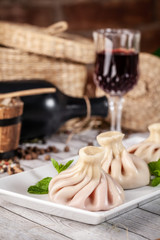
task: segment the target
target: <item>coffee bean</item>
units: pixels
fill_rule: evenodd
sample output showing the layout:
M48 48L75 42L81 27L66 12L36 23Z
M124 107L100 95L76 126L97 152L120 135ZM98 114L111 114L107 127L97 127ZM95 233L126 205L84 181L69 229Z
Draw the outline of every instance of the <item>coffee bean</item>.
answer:
M51 159L51 156L47 154L46 156L45 154L45 160L48 161Z
M37 159L38 157L37 153L33 152L31 152L31 158L33 159Z
M52 152L54 153L58 153L59 151L54 145L52 148Z
M88 142L88 146L93 146L93 142Z
M24 157L24 159L28 160L32 160L32 158L31 154L26 154Z
M65 152L69 152L70 150L68 146L65 146L64 150Z
M40 154L42 155L46 152L45 151L44 149L39 149Z

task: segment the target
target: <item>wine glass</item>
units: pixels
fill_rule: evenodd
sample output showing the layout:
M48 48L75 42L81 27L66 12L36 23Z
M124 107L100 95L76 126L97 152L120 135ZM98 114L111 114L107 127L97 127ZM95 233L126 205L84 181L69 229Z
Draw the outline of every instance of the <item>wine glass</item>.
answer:
M96 85L102 89L108 94L109 104L109 108L111 116L111 120L110 131L121 131L121 122L123 103L123 95L133 88L133 86L137 83L138 77L138 61L140 41L141 34L138 30L122 29L100 29L93 32L93 37L95 45L96 53L96 58L94 76L94 81Z

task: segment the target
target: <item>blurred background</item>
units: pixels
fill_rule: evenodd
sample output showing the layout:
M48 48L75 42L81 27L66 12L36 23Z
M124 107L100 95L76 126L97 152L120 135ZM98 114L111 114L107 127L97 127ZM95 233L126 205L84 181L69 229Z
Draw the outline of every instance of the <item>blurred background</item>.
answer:
M109 125L110 111L107 112L107 98L103 97L105 103L97 105L95 113L96 117L90 117L89 97L97 98L106 94L96 86L93 80L93 75L95 67L95 48L92 40L92 32L97 29L102 28L126 28L139 29L141 32L141 44L139 58L139 80L135 87L124 96L125 100L123 105L122 124L123 131L127 133L140 132L147 132L149 125L160 121L160 6L160 0L0 0L0 93L16 90L25 90L29 79L31 86L27 89L40 88L40 82L36 80L42 80L58 88L61 92L59 97L55 94L49 95L53 106L48 105L44 95L24 97L20 106L20 112L13 111L17 114L12 116L12 107L9 115L11 119L18 118L22 113L22 107L24 103L21 129L19 123L4 128L0 126L0 152L4 153L9 152L14 153L14 149L18 148L19 139L24 140L33 139L46 136L57 131L61 127L60 131L70 133L67 144L74 134L88 128L92 128L109 130ZM55 28L45 29L49 26L61 21L66 21L68 24L68 29L61 33L47 31ZM73 106L72 111L68 111L68 103ZM6 110L0 102L0 104L4 110L4 120L5 122ZM76 104L80 100L75 98L80 98L84 104ZM38 26L39 28L23 24L25 23ZM16 146L13 145L17 136ZM54 99L61 99L60 103ZM81 111L82 110L84 118L82 119ZM75 97L72 101L70 96ZM27 159L25 155L21 157ZM63 97L62 98L62 94L67 94Z
M104 95L104 92L98 90L93 81L93 76L95 57L93 41L82 41L85 39L92 39L92 32L97 29L102 28L126 28L139 29L142 35L141 39L139 73L139 77L138 84L131 90L125 96L122 120L122 127L136 131L146 131L149 124L160 121L160 101L159 97L160 93L160 0L0 0L0 21L7 21L11 23L21 23L21 29L17 31L17 25L12 24L0 23L0 81L31 79L43 79L52 83L64 93L71 96L78 97L84 97L84 95L91 97L98 97ZM59 34L60 45L58 40L49 34L44 33L44 28L61 21L66 21L68 24L67 35L65 31L61 37ZM35 28L25 27L23 23L40 26L41 38L37 33ZM68 36L71 41L67 44ZM83 40L78 37L83 36ZM72 34L76 35L76 39ZM10 28L9 25L14 26Z
M142 33L141 51L152 53L160 47L160 0L0 0L0 20L4 20L21 23L28 23L45 27L50 25L55 22L63 20L67 21L69 25L69 31L87 37L92 37L92 31L98 28L114 27L116 28L123 27L140 29Z

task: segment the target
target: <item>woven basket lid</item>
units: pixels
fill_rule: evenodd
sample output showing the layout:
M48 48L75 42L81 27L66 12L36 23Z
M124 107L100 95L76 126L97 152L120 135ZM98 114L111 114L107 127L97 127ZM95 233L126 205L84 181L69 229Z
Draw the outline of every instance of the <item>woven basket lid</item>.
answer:
M122 125L124 128L136 131L146 131L149 125L156 122L160 122L160 58L157 57L151 54L145 53L140 53L139 72L140 74L138 82L136 86L124 96L125 101L124 102L122 118ZM104 95L104 92L98 88L96 90L96 96L100 96Z
M94 62L95 56L94 45L92 41L88 39L70 34L65 33L61 33L65 28L59 31L59 28L56 28L54 24L47 28L43 28L35 26L24 24L17 24L6 22L0 21L0 44L4 45L4 46L16 48L28 52L58 58L60 58L82 63L85 64L89 64Z
M63 92L68 95L76 97L81 97L83 96L87 78L87 67L83 64L73 62L44 56L26 52L23 52L22 50L0 47L0 81L17 80L40 79L44 79L52 83L56 86Z

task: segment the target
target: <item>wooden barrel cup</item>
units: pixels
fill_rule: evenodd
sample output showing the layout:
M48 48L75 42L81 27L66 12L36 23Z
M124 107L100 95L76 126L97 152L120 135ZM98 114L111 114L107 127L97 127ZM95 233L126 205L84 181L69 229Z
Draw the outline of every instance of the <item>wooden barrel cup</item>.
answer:
M18 147L20 138L21 126L21 118L23 111L23 103L20 99L16 99L13 104L7 105L0 105L0 159L8 159L14 156L15 152L15 151Z

